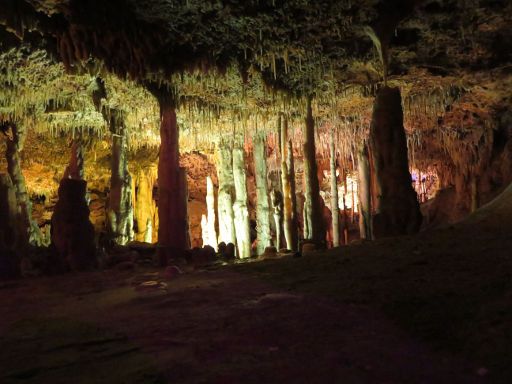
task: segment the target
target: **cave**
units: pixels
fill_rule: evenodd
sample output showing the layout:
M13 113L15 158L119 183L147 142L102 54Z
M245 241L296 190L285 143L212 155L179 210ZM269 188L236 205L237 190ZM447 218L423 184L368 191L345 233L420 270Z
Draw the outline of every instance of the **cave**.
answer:
M0 383L508 383L512 381L512 104L512 3L508 0L209 0L0 0L0 356Z

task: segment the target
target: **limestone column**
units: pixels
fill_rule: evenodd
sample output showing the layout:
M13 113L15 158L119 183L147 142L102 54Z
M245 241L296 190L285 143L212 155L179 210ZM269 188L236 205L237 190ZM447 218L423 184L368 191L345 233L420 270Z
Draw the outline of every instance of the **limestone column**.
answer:
M188 222L187 211L186 192L182 189L186 188L186 177L183 181L183 173L179 164L179 135L174 98L169 90L160 88L153 88L153 92L157 97L159 103L161 120L160 131L161 142L159 154L158 171L158 214L159 224L158 231L160 263L165 266L169 258L181 255L189 246Z
M22 126L18 126L14 124L10 124L10 133L7 138L6 143L6 151L7 169L16 193L17 207L23 230L21 235L25 242L35 246L42 246L42 237L41 232L37 224L32 217L32 204L26 186L26 182L21 167L20 153L23 149L27 132Z
M154 219L156 211L156 205L153 196L153 189L156 177L154 168L147 168L145 169L140 169L136 178L136 186L135 207L134 212L137 223L137 227L136 240L151 243L153 242L153 237Z
M233 149L233 173L236 199L233 207L235 220L235 227L238 250L240 258L247 258L251 257L250 219L249 215L246 177L245 162L245 152L242 144L237 144Z
M219 143L217 150L217 167L219 187L218 194L218 209L219 231L219 242L223 242L226 244L231 243L236 244L236 239L234 221L233 203L234 197L233 158L233 153L229 145L225 143Z
M313 241L318 244L324 244L326 235L325 228L323 221L323 214L320 202L321 197L317 171L314 126L311 103L313 98L308 97L307 102L307 114L305 122L304 143L304 195L305 199L304 206L304 239Z
M259 133L254 140L254 149L253 151L254 159L257 202L256 207L256 219L257 223L256 227L257 235L257 254L260 255L264 253L266 247L271 245L272 240L270 226L270 214L269 193L267 175L266 150L266 143L265 136Z
M336 169L336 161L335 142L335 138L334 131L332 128L330 135L330 160L331 182L331 202L332 224L333 243L333 247L337 247L340 245L339 232L339 204L338 191Z
M274 221L276 230L276 236L274 244L278 251L282 244L283 236L282 232L283 222L283 198L281 192L276 189L272 189L271 194L271 200L272 204Z
M289 249L293 251L298 251L299 229L297 207L296 182L295 179L295 170L293 148L291 139L289 139L287 143L287 164L289 175L289 179L291 200L292 222L292 248Z
M366 145L364 143L361 148L357 153L358 185L359 209L359 219L360 237L363 239L371 240L372 238L371 196L370 173L370 168L368 152Z
M375 187L377 197L375 207L376 214L373 220L373 233L375 237L392 236L416 233L420 227L422 218L416 193L412 186L408 165L407 145L403 123L403 115L400 92L398 88L382 87L375 98L372 120L370 130L370 141L372 161L375 172Z
M283 193L283 226L287 249L294 251L298 249L297 222L296 214L293 203L292 186L294 182L295 175L291 173L288 164L289 159L288 136L288 122L285 116L284 119L283 117L284 123L280 132L281 136L280 140L281 148L281 177ZM293 152L292 155L292 162L293 160Z
M202 245L208 245L212 246L216 251L218 247L217 234L215 224L216 224L215 203L215 192L213 182L210 176L207 176L206 180L207 182L207 190L206 199L207 209L206 224L206 244Z
M19 275L19 270L20 244L18 244L18 216L17 209L16 192L9 175L5 174L0 174L0 261L0 279L5 278L13 278Z
M117 244L124 245L134 239L133 222L134 220L131 176L128 171L127 162L127 139L125 127L121 111L111 110L109 120L110 130L112 134L112 148L111 171L109 202L107 214L108 227L112 238Z

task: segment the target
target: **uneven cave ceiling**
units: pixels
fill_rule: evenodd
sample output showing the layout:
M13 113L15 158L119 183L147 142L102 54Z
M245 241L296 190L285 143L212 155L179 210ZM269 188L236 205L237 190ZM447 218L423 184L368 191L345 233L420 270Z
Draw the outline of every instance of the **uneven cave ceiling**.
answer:
M242 128L272 125L276 115L285 112L292 124L300 124L304 115L304 96L314 96L314 111L319 129L340 126L340 150L349 156L356 142L365 136L375 89L382 83L383 64L371 38L377 35L381 43L389 46L389 83L401 88L404 101L405 122L409 137L420 148L427 144L423 137L434 136L441 143L429 151L442 159L445 145L461 151L459 131L492 124L495 114L510 104L510 67L512 60L512 3L507 0L363 0L359 1L259 0L248 1L92 0L1 0L0 25L3 88L0 92L4 119L23 109L23 117L39 124L50 116L51 124L43 124L41 130L66 130L65 123L106 129L88 97L91 77L102 76L110 86L109 107L124 109L134 135L144 120L154 133L157 128L156 104L138 84L156 83L171 86L179 97L182 128L199 135L199 142L211 143L212 132L232 131L234 118ZM467 145L468 151L480 162L474 147L485 133L481 128ZM41 74L39 91L26 79L37 73ZM67 110L68 115L56 113L48 105ZM18 83L5 67L18 72ZM112 73L135 82L122 81Z

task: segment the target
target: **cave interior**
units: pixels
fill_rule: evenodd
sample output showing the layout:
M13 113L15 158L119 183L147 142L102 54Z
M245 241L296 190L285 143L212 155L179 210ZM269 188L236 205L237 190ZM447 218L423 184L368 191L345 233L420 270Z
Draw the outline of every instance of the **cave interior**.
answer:
M512 379L512 231L512 1L506 0L0 0L0 343L0 381L7 383L338 383L509 383Z

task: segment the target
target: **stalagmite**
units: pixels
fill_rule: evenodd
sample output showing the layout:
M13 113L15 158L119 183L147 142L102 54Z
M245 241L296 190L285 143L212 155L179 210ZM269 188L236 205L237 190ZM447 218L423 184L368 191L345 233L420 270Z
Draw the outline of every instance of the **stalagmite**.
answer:
M304 206L304 239L313 241L318 245L324 245L326 236L323 220L323 214L320 202L321 197L319 191L320 191L317 170L315 144L314 122L312 114L311 97L307 98L307 114L305 124L304 141L304 195L305 199Z
M257 224L256 228L257 234L257 254L261 256L264 252L266 247L271 246L270 216L269 193L267 177L266 148L265 136L261 135L257 135L254 141L254 156L257 203L256 206L256 218Z
M216 230L215 197L215 192L213 182L210 176L207 176L206 180L207 182L206 205L207 203L207 216L205 216L206 222L206 238L204 238L203 245L209 245L217 251L218 245L217 234Z
M83 180L79 180L63 178L60 183L58 193L59 198L54 210L51 220L52 225L51 230L51 236L52 244L60 258L63 268L74 270L87 270L96 266L95 244L94 241L94 228L89 219L89 208L86 201L86 197L87 183Z
M281 148L281 177L283 193L283 226L287 249L294 251L296 251L298 246L297 221L295 208L293 203L292 186L294 182L295 175L291 173L287 163L289 159L288 148L288 122L286 118L284 118L284 123L281 130L281 136L280 140Z
M156 170L151 167L143 169L140 169L136 178L136 186L135 207L134 211L137 227L136 240L150 243L153 242L153 235L152 231L156 210L156 205L153 196L153 187L156 180Z
M236 199L233 207L235 220L235 227L238 250L240 258L249 258L251 255L250 220L248 209L248 202L246 176L245 163L244 159L245 155L243 145L235 145L233 149L233 173Z
M8 172L16 192L16 196L18 212L23 230L22 237L26 243L36 246L42 245L42 237L41 232L37 224L32 218L32 204L26 187L26 183L21 168L20 152L22 152L27 132L21 127L11 123L11 134L7 139L6 151L7 167Z
M219 232L219 242L223 242L226 244L231 243L235 244L236 240L234 222L233 204L234 196L233 162L233 154L229 145L220 142L217 153L218 157L217 166L219 187L218 194L218 210Z
M420 227L422 219L416 194L412 186L408 165L407 145L403 123L403 115L400 92L398 88L383 87L379 91L375 100L370 132L370 141L372 161L375 171L374 179L377 197L375 207L376 214L373 220L373 235L377 237L416 233Z
M370 168L367 146L364 143L357 154L358 180L359 208L359 219L360 237L363 239L372 240L371 208L371 201Z
M161 119L160 132L161 141L158 166L158 210L159 224L158 231L160 264L166 265L169 258L181 255L189 246L189 242L186 192L186 177L183 181L184 172L180 169L179 160L179 134L174 100L171 92L166 89L159 88L153 90L159 102Z
M333 247L336 247L340 245L339 232L339 211L338 192L336 170L336 166L335 139L334 130L331 130L330 137L330 160L331 182L331 205L332 223L333 243Z
M0 262L0 279L5 278L11 278L16 277L19 273L19 258L21 251L18 241L18 218L16 196L16 192L9 175L5 174L0 174Z
M133 211L132 186L131 176L128 171L127 162L127 141L126 130L121 112L111 109L109 122L112 135L112 148L111 175L109 201L107 216L108 220L108 226L112 240L119 244L123 245L134 239L133 223L134 215Z

